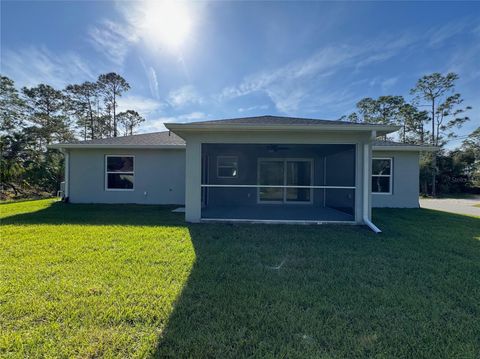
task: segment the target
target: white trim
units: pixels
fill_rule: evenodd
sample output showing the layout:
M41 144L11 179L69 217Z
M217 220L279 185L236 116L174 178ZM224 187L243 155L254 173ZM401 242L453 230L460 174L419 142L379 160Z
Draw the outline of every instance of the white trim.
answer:
M393 193L393 157L373 157L372 155L371 165L372 169L371 174L372 180L373 182L373 177L389 177L389 192L370 192L374 195L392 195ZM390 162L390 174L386 175L379 175L373 174L373 161L375 160L389 160Z
M306 125L291 124L285 125L272 124L268 125L264 124L258 125L252 125L225 123L217 122L219 123L200 124L190 123L186 124L176 123L164 123L165 127L173 132L180 131L211 132L226 131L252 131L256 132L261 131L267 131L271 132L282 131L298 131L302 132L321 131L357 132L361 131L362 132L366 131L371 132L372 130L377 131L379 135L386 134L397 131L402 127L394 125L381 125L346 123L347 124L330 124L326 123Z
M216 167L216 172L217 178L227 179L231 179L239 177L238 176L238 172L239 168L238 161L238 156L222 155L221 156L217 156ZM219 169L222 168L234 168L236 173L232 176L220 176L219 173ZM236 164L236 166L227 166L223 165L221 166L219 165L220 159L235 159L233 160Z
M421 152L425 151L430 152L438 151L439 149L438 147L432 146L424 146L420 145L414 146L405 145L405 146L401 145L403 146L374 146L373 145L372 150L376 152L387 151L406 151L417 152Z
M113 191L113 192L117 191L126 192L124 191L130 192L135 190L135 155L119 154L108 154L110 155L105 155L105 164L104 173L105 171L104 180L104 187L105 191ZM108 171L108 158L110 157L132 157L133 159L133 171L120 172L116 172ZM133 186L131 189L127 188L108 188L108 174L128 174L133 176Z

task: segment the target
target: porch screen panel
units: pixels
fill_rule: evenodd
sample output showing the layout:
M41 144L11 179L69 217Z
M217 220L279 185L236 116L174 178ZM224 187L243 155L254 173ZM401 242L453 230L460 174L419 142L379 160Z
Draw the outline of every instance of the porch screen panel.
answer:
M259 185L266 186L264 185L282 186L284 181L284 162L279 160L263 160L259 162ZM259 200L262 201L275 202L279 202L283 201L283 188L275 187L259 187Z
M312 161L292 160L286 160L286 186L312 186ZM305 202L311 202L311 194L312 190L309 188L294 188L286 187L286 201Z
M202 171L202 199L201 218L215 220L254 220L321 221L355 221L355 168L356 146L349 144L271 144L209 143L202 145L203 166ZM237 169L236 176L226 176L218 172L218 164L225 165L225 158L235 158Z

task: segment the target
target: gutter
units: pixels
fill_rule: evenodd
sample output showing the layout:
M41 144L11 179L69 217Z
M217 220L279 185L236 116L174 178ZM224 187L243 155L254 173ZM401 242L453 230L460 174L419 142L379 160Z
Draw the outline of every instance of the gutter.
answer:
M375 151L400 151L421 152L426 151L431 152L438 151L439 149L438 147L434 146L372 146L372 150Z
M279 131L295 131L308 132L313 130L322 131L343 131L347 132L370 131L376 131L380 134L386 134L400 130L400 126L385 125L381 126L373 125L351 124L341 125L334 124L308 125L249 125L221 124L197 125L194 123L190 124L166 123L165 127L173 132L180 131L208 132L231 131L268 131L272 132Z

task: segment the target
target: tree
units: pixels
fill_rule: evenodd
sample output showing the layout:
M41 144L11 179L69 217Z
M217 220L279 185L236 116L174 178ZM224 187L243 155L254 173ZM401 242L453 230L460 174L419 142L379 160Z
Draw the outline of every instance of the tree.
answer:
M66 113L66 99L63 93L55 89L48 85L42 84L29 89L25 87L22 90L25 100L29 107L28 120L33 126L32 131L36 133L40 149L45 149L45 145L49 145L53 142L67 142L74 139L74 135L71 129L69 119Z
M470 168L467 168L467 170L473 186L480 187L480 127L479 127L471 133L463 142L461 148L464 151L472 154L474 159L474 160Z
M134 133L135 128L139 126L141 123L145 121L146 120L135 111L131 110L127 110L127 111L119 113L118 116L118 122L124 126L124 134L125 136L129 135L133 135Z
M459 93L455 93L455 94L446 98L445 101L438 106L435 121L435 128L436 132L434 142L436 146L440 146L440 141L444 141L447 139L455 138L457 134L451 129L456 128L460 128L465 122L469 121L469 116L461 116L461 115L472 108L469 105L464 108L458 108L464 101Z
M113 119L113 137L117 137L117 122L116 109L118 105L117 102L117 98L130 89L130 86L124 78L117 74L112 72L112 73L103 74L99 76L98 81L98 85L104 96L105 104L111 108Z
M411 94L416 95L416 101L426 101L430 109L430 120L431 124L430 143L433 145L439 145L442 138L441 134L455 127L460 127L464 122L468 120L468 117L458 118L456 116L471 108L457 109L457 106L464 102L461 98L460 94L448 95L454 92L455 81L460 77L454 73L449 73L445 75L438 73L434 73L429 75L424 76L418 80L416 86L411 90ZM436 195L437 154L434 152L432 163L432 196ZM445 122L447 118L451 119Z
M428 113L425 111L419 111L413 104L406 103L399 108L398 119L398 124L402 127L400 137L403 143L407 143L424 144L425 140L425 124L428 120Z
M5 76L0 75L0 131L6 133L10 133L14 130L19 128L23 123L27 107L25 101L20 96L17 89L15 88L14 81Z
M347 116L343 116L339 119L355 123L393 124L397 124L400 120L401 116L401 109L405 104L405 99L401 96L381 96L377 99L367 97L357 102L356 106L358 110L358 113L354 112Z
M98 133L98 124L96 123L98 116L98 110L97 103L98 105L99 88L98 84L87 81L79 85L75 84L66 86L65 93L68 99L68 107L74 114L77 118L77 125L83 128L83 137L85 141L88 138L92 139L102 136Z

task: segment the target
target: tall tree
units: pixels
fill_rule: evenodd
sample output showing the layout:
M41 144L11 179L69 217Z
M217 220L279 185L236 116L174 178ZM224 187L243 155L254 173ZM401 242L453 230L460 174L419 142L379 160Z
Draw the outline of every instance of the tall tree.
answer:
M424 144L425 140L425 125L428 120L428 113L425 111L419 111L414 105L407 103L399 108L398 123L402 128L400 134L401 141L404 143L409 143Z
M125 136L129 135L133 135L135 130L141 123L145 121L145 119L141 116L140 116L138 112L131 110L127 110L127 111L119 113L118 116L118 122L123 125L124 129L124 134Z
M468 170L472 184L475 186L480 187L480 127L479 127L471 133L462 143L462 150L473 155L474 159L473 164Z
M112 73L103 74L99 76L98 80L98 84L104 96L105 104L111 108L113 119L113 137L117 137L117 120L116 111L118 104L117 102L119 97L125 92L129 90L130 86L125 79L121 76L117 74L112 72Z
M389 124L397 124L401 118L401 109L405 104L405 99L401 96L380 96L377 100L369 97L361 99L356 105L358 112L351 113L350 115L341 117L340 120L346 120L355 123L363 122L366 123ZM388 139L385 135L383 139Z
M96 83L88 82L88 81L79 85L75 84L66 86L65 93L68 99L68 107L76 115L78 125L82 127L84 140L97 138L101 136L97 133L98 129L97 118L98 116L97 107L99 92L99 87Z
M459 94L450 95L454 92L455 82L460 77L454 73L449 73L445 75L438 73L432 73L432 74L424 76L418 80L416 86L411 90L411 94L415 95L417 102L425 101L430 110L430 120L431 124L430 143L433 145L439 145L442 133L450 130L454 127L460 127L464 122L468 120L468 117L457 118L457 115L471 108L460 109L456 108L463 102ZM437 155L437 154L435 152L432 157L432 195L436 196ZM449 118L447 122L444 121Z
M7 77L0 74L0 132L5 133L10 133L22 125L25 117L27 107L25 101L21 98L17 89L15 88L14 81Z
M36 132L40 148L44 149L45 145L49 145L53 142L66 142L74 139L74 134L70 127L70 123L69 118L66 113L65 95L60 91L55 89L48 85L41 84L32 88L23 87L22 92L29 107L28 121L34 125L33 130Z

